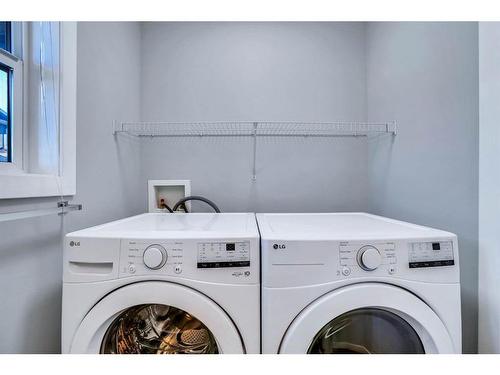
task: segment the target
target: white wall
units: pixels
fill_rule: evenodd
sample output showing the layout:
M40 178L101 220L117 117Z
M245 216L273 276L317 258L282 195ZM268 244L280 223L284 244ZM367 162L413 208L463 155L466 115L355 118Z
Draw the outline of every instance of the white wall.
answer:
M478 348L480 353L500 353L500 292L498 288L500 284L500 170L500 104L500 22L488 23L480 22L479 27L479 77L480 141L479 166L479 309L479 337Z
M144 23L142 29L142 119L148 121L286 120L303 121L365 120L364 24L358 23ZM192 193L205 195L219 204L223 211L328 211L363 210L367 204L367 148L364 140L278 139L258 140L257 182L251 182L252 168L252 144L250 139L155 139L144 143L142 176L144 196L148 179L192 179Z
M57 215L0 224L0 308L0 353L60 353L60 332L62 257L61 238L65 232L127 216L140 212L143 207L138 195L139 185L139 144L126 141L116 145L111 132L112 119L138 118L139 112L139 56L130 52L139 49L139 25L134 23L79 23L78 28L78 86L77 143L77 194L73 201L84 204L84 211L72 213L61 219ZM0 212L29 209L55 203L54 199L0 200Z
M370 23L367 29L367 115L370 120L395 120L398 125L398 134L394 142L385 140L370 144L370 202L374 213L455 232L459 240L462 293L463 349L466 353L477 351L477 269L478 197L478 100L477 23Z

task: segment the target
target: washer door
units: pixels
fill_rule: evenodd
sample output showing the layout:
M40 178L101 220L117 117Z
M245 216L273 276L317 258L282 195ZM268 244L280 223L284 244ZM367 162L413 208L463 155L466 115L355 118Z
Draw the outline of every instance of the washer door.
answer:
M162 354L175 353L196 354L245 353L241 337L233 322L221 307L204 295L188 287L166 282L150 281L127 285L112 292L97 303L85 317L76 332L70 349L72 353L135 354Z
M286 332L280 346L280 353L340 354L353 353L407 354L430 353L455 353L451 338L444 324L433 310L419 298L403 289L385 284L365 283L342 288L327 294L312 303L296 317Z

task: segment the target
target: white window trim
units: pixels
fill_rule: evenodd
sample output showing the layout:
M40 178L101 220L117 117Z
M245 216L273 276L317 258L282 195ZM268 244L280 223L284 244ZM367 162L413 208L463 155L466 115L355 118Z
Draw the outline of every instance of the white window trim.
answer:
M34 174L26 172L27 148L27 124L23 122L23 151L24 169L15 168L14 170L0 171L0 199L11 198L44 197L76 194L76 116L77 54L77 22L60 22L60 81L59 110L60 131L59 164L59 175ZM26 93L26 80L24 80L24 93ZM24 108L24 118L28 118L26 114L26 108Z

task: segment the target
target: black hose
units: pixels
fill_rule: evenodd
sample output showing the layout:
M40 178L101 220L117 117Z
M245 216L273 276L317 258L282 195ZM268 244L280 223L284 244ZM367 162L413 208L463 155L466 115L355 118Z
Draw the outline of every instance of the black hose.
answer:
M171 213L172 213L175 211L173 210L165 203L164 202L162 198L161 207L161 208L165 208L166 209Z
M201 196L189 196L184 198L183 198L177 202L174 206L172 210L175 211L178 209L181 204L183 204L188 201L194 200L201 201L207 204L213 208L216 213L220 213L221 212L217 205L213 202L208 199ZM187 213L187 208L185 206L186 210L185 210Z

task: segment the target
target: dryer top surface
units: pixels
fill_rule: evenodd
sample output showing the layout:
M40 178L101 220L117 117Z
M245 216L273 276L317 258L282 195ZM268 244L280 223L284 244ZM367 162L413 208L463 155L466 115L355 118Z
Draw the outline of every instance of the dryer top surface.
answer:
M302 214L257 214L257 219L262 239L267 240L279 239L302 240L337 240L417 238L424 238L455 237L452 233L365 213L324 213Z

